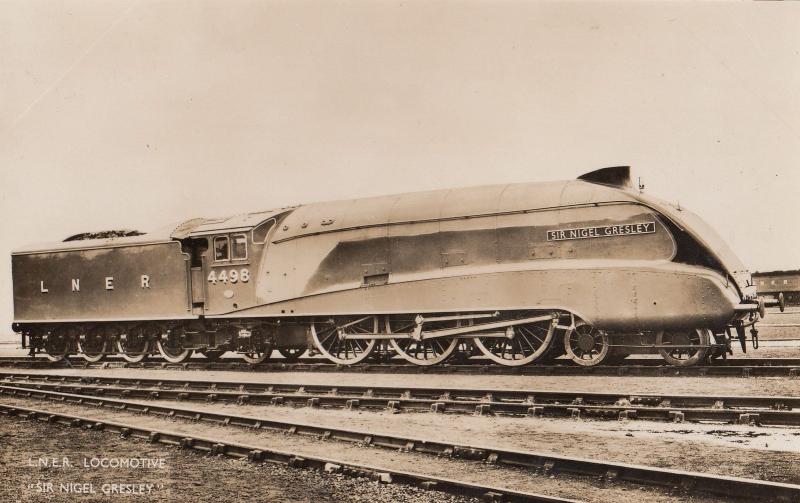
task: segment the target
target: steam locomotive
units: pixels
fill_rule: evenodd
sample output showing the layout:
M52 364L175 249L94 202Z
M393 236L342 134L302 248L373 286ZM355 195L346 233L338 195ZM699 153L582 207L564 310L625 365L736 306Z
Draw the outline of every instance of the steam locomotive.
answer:
M754 330L767 305L784 303L757 298L749 273L719 236L695 214L647 195L631 184L629 167L613 167L590 172L575 180L461 188L310 204L215 219L194 219L151 233L120 231L80 234L59 242L17 250L12 255L15 330L32 353L44 353L54 361L75 353L92 362L114 353L134 363L158 351L169 362L183 362L197 351L211 360L230 350L251 363L263 362L275 349L291 360L309 349L338 364L349 365L369 360L399 357L421 366L480 355L499 364L513 366L551 361L564 355L580 366L615 363L634 353L658 353L671 365L690 365L730 353L737 337L745 350L746 328Z

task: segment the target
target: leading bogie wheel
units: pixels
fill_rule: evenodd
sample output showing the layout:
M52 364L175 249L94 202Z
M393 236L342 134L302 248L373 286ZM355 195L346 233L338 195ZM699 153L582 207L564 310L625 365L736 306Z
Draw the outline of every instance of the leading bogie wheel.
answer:
M707 329L684 329L682 330L659 331L656 337L656 344L659 348L659 352L666 362L675 366L689 366L697 364L705 360L708 354L711 337L711 331ZM672 346L679 346L675 348L665 347L659 346Z
M508 335L504 337L477 337L473 339L476 347L488 358L497 363L508 366L519 366L533 363L545 355L553 342L554 336L554 324L551 318L514 326L503 329Z
M444 362L453 355L459 345L459 339L454 337L447 338L443 337L422 340L418 341L410 338L404 338L390 339L390 344L394 351L404 359L416 365L428 366ZM386 323L387 333L404 333L409 334L413 332L416 325L415 320L411 318L394 318L388 317ZM423 332L430 330L443 329L458 326L457 320L446 322L435 322L423 324Z
M311 334L316 347L326 358L335 363L345 365L360 363L370 357L378 344L374 338L350 339L342 337L349 334L374 334L379 333L379 321L377 316L339 316L331 319L316 321L311 324Z
M599 330L588 324L580 322L573 329L568 331L564 338L564 346L566 353L574 363L585 367L600 365L607 362L612 353L610 345L610 338L606 332Z

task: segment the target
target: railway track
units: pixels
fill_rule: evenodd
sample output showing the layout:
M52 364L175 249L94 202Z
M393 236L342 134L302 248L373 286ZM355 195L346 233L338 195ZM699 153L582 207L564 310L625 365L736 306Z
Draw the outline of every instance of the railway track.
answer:
M484 359L465 364L443 364L431 366L421 366L399 363L371 363L348 366L329 363L322 361L290 363L270 362L253 365L238 360L230 361L205 362L198 358L184 363L169 363L162 361L148 361L137 363L114 360L92 363L79 359L71 360L67 363L50 361L43 358L12 357L4 359L0 358L0 367L42 369L57 369L70 368L87 369L118 368L145 369L236 371L259 372L339 372L362 373L427 374L527 375L578 375L659 377L800 377L800 359L729 359L712 365L681 367L668 366L655 359L632 360L630 365L583 367L568 363L560 364L511 367L487 363Z
M800 358L780 357L739 357L724 359L714 359L711 366L800 366ZM333 365L323 357L302 357L295 360L289 360L282 358L269 359L262 363L251 366L282 364L307 365ZM668 366L663 359L656 357L630 357L623 360L624 364L619 366ZM217 360L210 362L204 357L193 357L183 363L200 364L216 364L247 363L242 359L231 353L231 356L224 356ZM0 362L28 362L59 363L49 361L43 356L32 357L26 355L22 356L0 356ZM461 361L457 364L452 363L444 365L453 366L467 366L471 365L482 366L491 365L492 361L480 356ZM389 365L415 367L416 366L397 357L381 363ZM551 366L577 367L575 363L565 358L560 358L555 360ZM99 363L129 363L117 355L109 355ZM151 355L145 361L139 363L157 364L168 363L159 355ZM88 362L80 356L71 356L68 361L73 365L81 365ZM380 363L373 363L365 363L365 365L376 365Z
M780 426L800 426L800 397L774 396L732 396L631 394L566 391L474 389L283 384L126 378L113 378L78 376L23 375L0 372L0 393L15 394L20 387L46 392L69 393L98 397L113 397L130 399L236 403L240 404L301 406L331 408L362 409L445 413L449 412L494 415L671 421L676 422L696 422L701 421Z
M466 445L365 431L349 430L309 424L239 416L231 414L138 403L133 401L19 388L14 392L17 397L50 399L64 403L103 408L241 428L271 430L288 434L313 436L326 440L352 443L395 451L416 453L523 469L548 476L561 473L600 480L606 483L625 482L670 489L678 488L695 493L711 494L729 499L738 499L787 502L800 500L800 485L669 469L524 451L509 450L477 445ZM294 466L311 467L328 471L333 467L346 472L366 473L378 480L391 480L417 485L428 483L437 489L479 496L489 501L566 501L561 499L498 488L469 485L447 479L436 479L423 475L347 463L338 460L311 458L291 453L169 432L162 430L43 410L0 404L0 413L77 427L86 427L199 450L213 454L248 458L255 461L278 461Z

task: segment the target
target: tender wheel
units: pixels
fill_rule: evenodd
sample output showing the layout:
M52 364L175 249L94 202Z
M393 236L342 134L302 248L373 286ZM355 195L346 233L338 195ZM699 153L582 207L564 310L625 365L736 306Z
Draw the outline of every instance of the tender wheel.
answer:
M283 357L286 361L291 362L297 361L305 352L307 348L279 348L278 351Z
M610 339L607 333L585 323L579 323L573 330L568 332L564 339L564 346L566 353L572 360L575 363L582 366L594 366L602 364L606 362L611 353L610 343Z
M506 330L511 337L478 337L474 338L475 345L484 355L493 361L508 366L519 366L528 364L540 359L549 349L554 337L554 328L551 318L541 321L510 327Z
M435 338L421 341L410 339L390 339L391 348L404 359L416 365L427 366L440 363L448 359L456 350L459 344L459 338ZM386 325L387 333L412 333L415 326L415 320L406 318L402 319L396 319L388 318ZM446 322L435 322L423 324L423 331L447 328ZM451 321L449 326L458 326L455 322Z
M120 335L116 343L117 351L124 360L135 363L143 361L147 357L151 350L151 343L145 330L137 326L126 334Z
M667 363L677 366L688 366L697 364L704 360L708 354L711 337L711 332L707 329L683 329L685 330L667 331L660 331L656 337L656 344L659 346L668 346L672 345L679 346L684 346L679 348L660 348L659 351L661 355Z
M348 317L337 317L331 320L311 323L311 334L317 348L325 357L338 364L351 365L364 361L372 354L377 344L375 339L341 339L339 334L363 334L378 333L379 323L377 316L350 316Z
M62 361L68 356L71 351L71 346L70 339L66 334L60 333L50 333L45 336L45 357L49 360L55 362Z
M108 342L102 333L98 331L91 331L83 336L82 341L79 337L77 344L77 349L81 357L90 362L98 362L105 358L109 346Z
M220 357L227 351L223 349L214 350L204 349L202 350L195 350L194 352L201 355L205 357L208 362L214 362L220 359Z
M161 356L167 361L171 363L182 363L189 359L192 353L192 349L185 349L175 336L171 334L165 339L160 337L157 341L157 348Z

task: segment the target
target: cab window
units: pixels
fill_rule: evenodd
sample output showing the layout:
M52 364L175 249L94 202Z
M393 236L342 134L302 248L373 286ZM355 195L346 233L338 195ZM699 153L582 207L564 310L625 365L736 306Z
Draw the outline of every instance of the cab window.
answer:
M232 240L232 259L236 260L239 259L247 259L247 238L245 234L235 234L231 236Z
M222 261L229 260L230 256L229 251L229 238L226 236L219 236L214 238L214 261Z

